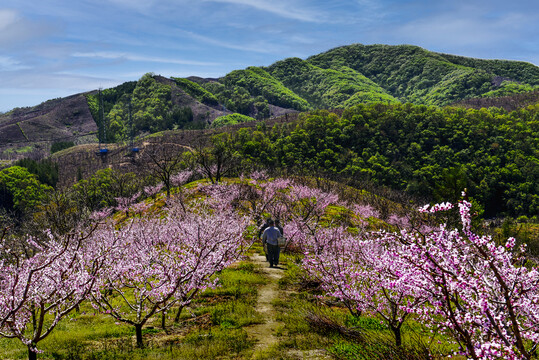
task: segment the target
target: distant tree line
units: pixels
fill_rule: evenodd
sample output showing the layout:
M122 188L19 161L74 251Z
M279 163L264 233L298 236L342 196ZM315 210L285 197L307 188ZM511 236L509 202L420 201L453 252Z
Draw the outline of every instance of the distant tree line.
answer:
M82 179L70 189L70 207L91 211L114 205L118 197L128 197L145 187L161 181L169 194L172 174L181 169L190 169L195 174L203 174L213 182L218 182L225 176L237 176L254 169L265 168L275 172L327 177L343 180L360 188L370 183L373 187L393 189L429 201L456 201L465 188L477 211L487 217L509 217L536 220L539 208L539 104L512 112L494 108L476 110L450 107L442 108L408 104L385 105L387 104L360 105L337 113L321 110L301 115L297 122L280 124L270 127L264 122L232 132L227 130L212 137L208 143L192 144L190 151L180 146L165 149L167 154L146 155L140 160L141 168L148 168L136 175L109 169L101 170L90 178ZM12 167L0 171L0 194L3 211L18 213L17 217L43 210L38 205L49 200L58 179L56 163L49 161L22 160ZM172 162L174 167L164 166L167 162Z
M303 171L309 174L315 174L321 171L385 186L440 201L444 199L451 201L457 200L465 187L469 195L483 207L487 217L503 215L514 216L532 216L539 213L539 104L509 113L500 109L467 110L460 108L442 108L408 104L387 105L374 104L357 106L344 111L341 116L327 111L318 111L303 115L298 123L277 125L270 129L261 124L256 128L242 128L233 135L232 145L246 166L257 164L267 167Z

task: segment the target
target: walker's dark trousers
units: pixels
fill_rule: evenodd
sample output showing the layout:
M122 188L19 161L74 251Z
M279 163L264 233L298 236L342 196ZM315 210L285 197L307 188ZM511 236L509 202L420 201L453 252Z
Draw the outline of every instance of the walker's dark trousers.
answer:
M279 259L280 249L278 245L275 245L267 244L268 254L268 258L270 265L271 266L278 265L279 261Z

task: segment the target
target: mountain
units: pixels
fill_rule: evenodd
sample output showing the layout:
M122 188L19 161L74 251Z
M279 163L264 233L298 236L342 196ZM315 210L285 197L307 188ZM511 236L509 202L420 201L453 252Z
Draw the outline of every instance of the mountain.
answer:
M133 135L137 136L169 129L193 129L206 127L217 118L238 113L249 117L229 117L215 123L228 124L240 121L278 116L292 112L329 108L345 108L362 103L382 102L387 104L408 103L442 106L458 103L462 106L478 106L470 104L507 104L508 101L497 101L492 99L519 96L531 100L511 102L512 106L533 102L537 98L528 96L539 89L539 67L525 62L499 60L483 60L432 52L416 46L365 45L355 44L334 49L305 59L289 58L265 67L252 67L233 71L221 78L167 78L146 73L139 81L127 82L114 88L74 95L66 98L51 100L35 107L14 110L0 116L0 159L14 159L31 155L37 157L49 153L52 143L62 141L72 141L76 144L101 141L109 143L127 141ZM100 101L103 105L103 121L99 113Z
M31 154L35 157L41 157L49 153L51 144L56 141L71 141L76 140L80 142L88 141L89 136L95 138L97 127L90 113L86 98L82 93L64 98L50 100L36 106L28 108L18 108L0 116L0 159L17 159Z
M489 96L491 91L496 91L496 96L502 96L509 93L529 91L539 85L539 67L529 63L515 61L495 60L483 60L431 52L416 46L404 45L395 46L383 45L367 45L355 44L334 49L324 53L310 57L307 62L325 69L333 69L343 66L347 66L362 74L378 84L393 96L404 102L443 106L465 98Z
M0 116L0 160L9 161L26 157L39 158L49 155L51 148L55 143L70 142L75 144L97 143L99 135L103 142L118 142L128 140L130 135L129 112L129 102L131 102L132 119L137 135L154 132L176 127L183 128L201 128L218 117L232 113L215 103L205 104L179 87L174 80L146 73L139 81L127 82L116 87L99 91L98 90L47 101L37 106L25 108L17 108ZM102 100L107 131L99 130L99 108L100 96Z
M496 97L532 91L539 88L539 67L529 63L515 61L475 59L432 52L416 46L404 45L395 46L354 44L333 49L305 60L294 58L279 61L268 67L255 67L234 71L217 81L200 83L230 109L248 115L251 109L245 100L265 99L272 104L301 111L324 108L343 108L362 103L382 102L387 103L397 102L443 106L468 98L483 97Z

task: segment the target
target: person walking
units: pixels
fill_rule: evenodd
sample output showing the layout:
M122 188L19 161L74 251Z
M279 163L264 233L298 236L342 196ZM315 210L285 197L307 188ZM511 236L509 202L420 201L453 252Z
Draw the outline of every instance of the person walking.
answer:
M275 227L275 223L271 218L268 224L270 226L263 231L262 240L264 246L267 247L268 257L269 262L271 267L277 266L279 262L280 249L278 243L278 239L281 235L281 233L277 227Z

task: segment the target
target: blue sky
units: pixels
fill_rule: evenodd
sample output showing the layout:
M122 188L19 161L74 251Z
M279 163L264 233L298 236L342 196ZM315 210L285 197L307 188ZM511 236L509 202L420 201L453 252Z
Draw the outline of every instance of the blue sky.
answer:
M108 88L129 80L137 80L146 72L179 77L194 75L204 77L219 77L233 70L252 66L269 65L278 60L293 56L303 58L340 46L354 43L373 44L413 44L434 51L474 57L520 60L539 65L539 1L459 0L450 1L424 0L327 0L323 1L289 0L86 0L3 0L0 4L0 111L7 111L15 107L35 105L45 100L99 88Z

